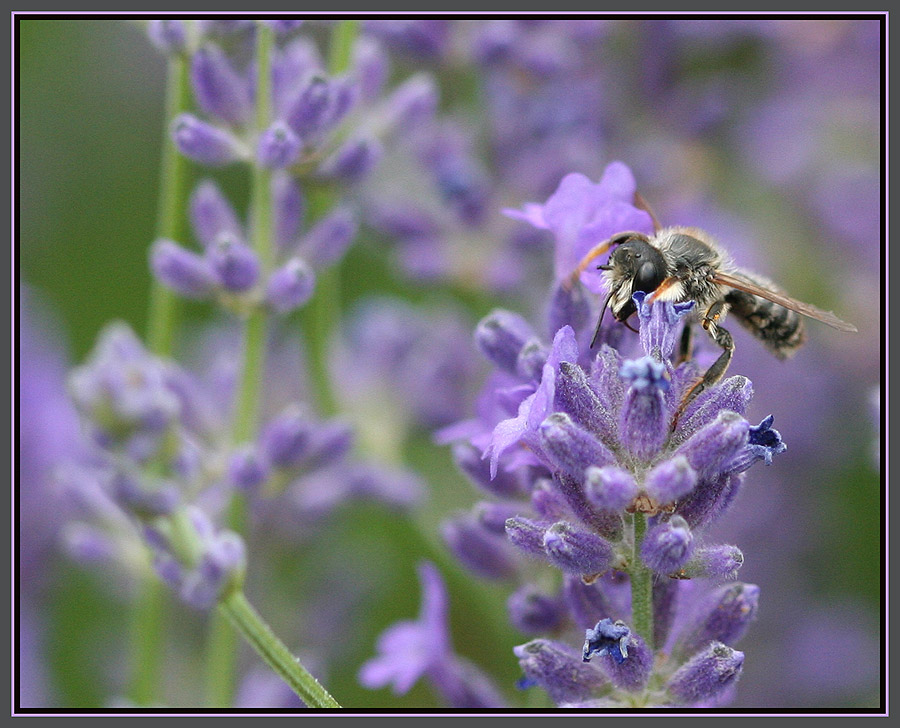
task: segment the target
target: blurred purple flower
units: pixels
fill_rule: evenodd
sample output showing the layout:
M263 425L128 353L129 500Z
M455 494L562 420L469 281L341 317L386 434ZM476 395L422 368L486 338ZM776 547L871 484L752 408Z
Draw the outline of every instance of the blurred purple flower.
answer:
M394 693L398 695L406 694L421 678L426 678L434 689L451 707L471 709L504 707L505 702L488 677L470 662L454 654L448 630L448 602L446 589L438 571L431 563L425 562L419 565L419 576L423 592L419 619L397 622L380 635L377 645L378 655L362 665L359 675L360 684L372 690L391 685Z

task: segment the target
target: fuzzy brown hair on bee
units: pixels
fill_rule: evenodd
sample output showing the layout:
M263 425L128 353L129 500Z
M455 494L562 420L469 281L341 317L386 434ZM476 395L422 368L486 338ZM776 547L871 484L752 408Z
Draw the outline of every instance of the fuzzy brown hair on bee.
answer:
M591 346L595 344L607 307L616 320L625 324L636 308L631 296L639 290L647 294L646 301L696 302L682 338L682 356L688 356L690 323L699 323L723 351L690 392L682 406L723 377L733 355L734 343L731 334L721 324L729 311L747 329L779 358L787 358L805 341L802 315L821 321L841 331L856 332L856 327L821 309L792 299L767 279L734 266L729 256L701 229L686 227L668 227L658 230L653 236L631 231L617 234L592 249L573 273L573 280L594 260L611 248L615 248L606 263L597 267L603 271L608 293L603 305Z

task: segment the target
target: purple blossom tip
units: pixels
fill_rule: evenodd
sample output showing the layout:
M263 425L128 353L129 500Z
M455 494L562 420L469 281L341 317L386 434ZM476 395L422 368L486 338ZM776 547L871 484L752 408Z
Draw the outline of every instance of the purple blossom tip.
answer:
M675 572L683 566L692 556L694 541L693 535L687 523L682 517L674 515L666 522L655 525L648 530L641 545L641 558L648 567L655 572L663 574L670 574Z
M248 290L254 286L258 280L260 272L260 264L257 255L249 246L227 234L221 234L207 252L207 256L223 287L230 291L240 293Z
M673 503L692 491L697 482L697 475L686 458L680 455L661 462L648 472L645 478L644 488L648 496L661 505Z
M653 387L667 392L669 386L669 381L666 370L665 365L648 356L635 360L628 360L622 363L619 372L621 379L629 384L635 390L644 390Z
M751 426L749 429L749 436L748 443L749 447L764 458L766 465L770 465L775 454L779 454L785 451L787 447L783 441L780 434L777 430L770 428L774 420L774 415L769 415L757 426Z
M544 550L552 563L565 572L579 574L592 574L605 572L611 565L613 558L613 547L603 538L593 533L577 529L563 520L552 525L544 532L543 541Z
M535 333L528 321L518 314L497 308L477 324L474 336L476 345L485 357L502 369L511 373L516 373L519 355L526 343L536 338Z
M257 159L262 166L274 169L287 167L294 163L300 155L301 141L288 125L280 121L274 123L261 134L257 146Z
M288 313L298 308L307 302L312 295L315 285L315 275L311 268L301 259L296 257L291 259L283 266L272 273L268 280L266 290L266 301L270 307L280 314Z
M670 359L675 347L678 324L688 315L695 305L693 301L674 303L666 301L660 301L650 304L645 301L648 294L642 291L638 291L633 294L632 298L635 304L640 323L640 339L642 347L647 355L661 361Z
M201 120L190 114L181 114L172 121L171 136L176 146L182 154L202 164L215 167L224 166L240 159L243 155L242 147L239 141L228 132Z
M627 471L615 466L598 467L591 466L585 470L584 493L589 504L601 510L615 512L623 511L634 499L638 494L638 487L632 475Z
M196 51L191 60L191 79L198 104L203 111L230 124L240 124L246 121L251 109L251 101L249 85L244 78L233 69L227 55L215 44L207 43Z
M186 298L202 299L208 296L217 285L216 276L210 264L205 258L182 247L170 240L162 239L154 243L150 252L150 265L155 276L162 284Z
M621 664L628 658L627 643L632 630L621 620L614 621L610 618L603 618L592 628L585 630L585 640L582 651L582 662L589 662L594 655L604 655L609 654L616 663Z
M720 642L713 642L696 654L673 674L667 685L668 693L682 704L691 704L715 698L730 687L739 677L743 667L744 654Z

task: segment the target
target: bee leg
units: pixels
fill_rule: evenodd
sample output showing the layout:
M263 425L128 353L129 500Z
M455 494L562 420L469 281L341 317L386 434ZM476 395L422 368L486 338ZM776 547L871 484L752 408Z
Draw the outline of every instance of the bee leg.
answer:
M677 366L691 358L692 354L692 328L689 324L685 324L681 334L678 353L675 364Z
M690 388L682 400L673 420L673 429L689 403L704 391L717 384L723 377L730 363L735 349L732 336L728 330L718 325L717 320L721 318L727 310L727 304L723 301L718 301L711 305L702 321L702 326L722 349L722 353L707 370L699 381Z

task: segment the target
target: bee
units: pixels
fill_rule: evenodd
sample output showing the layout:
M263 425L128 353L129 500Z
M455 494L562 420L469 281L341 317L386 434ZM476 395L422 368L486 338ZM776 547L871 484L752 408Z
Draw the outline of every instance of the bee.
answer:
M834 315L809 304L794 300L766 278L737 268L726 253L702 230L690 227L668 227L660 229L652 235L631 231L618 233L593 248L579 264L572 276L573 281L593 260L615 247L606 264L596 266L603 272L608 292L600 314L591 347L596 343L605 312L609 308L616 320L627 325L627 319L637 310L631 296L640 290L647 294L645 302L664 301L679 302L694 301L696 305L687 321L681 340L680 358L689 357L691 324L699 323L723 352L687 394L681 409L692 399L721 380L732 358L735 348L732 334L721 325L728 311L777 357L784 359L796 352L805 339L803 316L813 318L841 331L856 332L857 328Z

